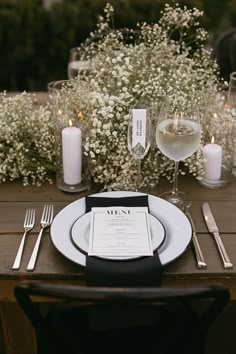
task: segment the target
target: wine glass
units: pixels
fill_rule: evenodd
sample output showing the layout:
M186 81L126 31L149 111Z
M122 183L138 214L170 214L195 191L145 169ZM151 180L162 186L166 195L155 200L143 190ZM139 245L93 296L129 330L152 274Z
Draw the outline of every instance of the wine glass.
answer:
M232 72L230 75L229 87L228 92L227 105L230 111L230 113L233 119L234 119L234 123L233 127L234 135L234 154L233 173L235 176L236 172L236 72Z
M236 72L232 72L230 75L229 87L228 94L228 104L232 115L236 120Z
M128 129L127 138L128 144L128 148L133 157L137 160L137 169L138 169L136 181L136 185L135 190L139 191L142 185L141 178L141 161L148 152L150 147L151 141L151 128L150 111L146 106L142 105L138 105L130 110L129 115Z
M164 192L161 196L162 197L178 207L183 208L186 204L186 194L178 190L178 173L179 161L186 159L194 153L199 148L201 137L201 129L199 111L195 105L190 103L183 104L182 102L174 104L169 101L165 101L162 106L159 114L156 131L156 142L159 149L163 154L174 161L175 165L173 187L171 191Z
M87 74L85 73L91 70L91 61L84 52L82 55L81 48L77 47L75 47L70 50L70 52L67 70L68 78L71 79L75 79L80 73Z

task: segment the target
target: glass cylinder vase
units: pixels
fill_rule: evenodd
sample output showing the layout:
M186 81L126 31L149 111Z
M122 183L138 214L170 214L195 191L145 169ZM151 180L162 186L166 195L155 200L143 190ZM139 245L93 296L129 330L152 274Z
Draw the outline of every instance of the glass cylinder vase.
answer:
M56 159L57 171L56 173L57 187L64 192L75 193L89 189L90 185L90 177L87 159L84 153L84 144L86 137L88 127L87 116L87 106L89 90L89 86L86 82L79 80L61 80L53 83L53 89L51 93L51 105L54 121L56 141Z
M200 180L200 183L209 188L213 188L223 187L229 184L232 180L232 176L234 157L234 132L233 128L234 124L228 109L227 104L222 111L213 113L214 117L214 125L208 135L208 139L206 140L202 150L204 175Z

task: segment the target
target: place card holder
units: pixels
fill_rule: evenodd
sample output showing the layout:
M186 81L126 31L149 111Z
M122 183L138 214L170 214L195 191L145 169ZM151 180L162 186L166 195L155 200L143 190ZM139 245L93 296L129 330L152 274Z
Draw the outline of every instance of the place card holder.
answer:
M84 153L84 144L86 136L85 111L85 98L88 93L88 85L84 82L79 82L75 80L63 80L54 82L53 89L51 93L52 111L54 121L56 144L56 180L58 189L70 193L76 193L81 192L90 188L90 177L87 159Z

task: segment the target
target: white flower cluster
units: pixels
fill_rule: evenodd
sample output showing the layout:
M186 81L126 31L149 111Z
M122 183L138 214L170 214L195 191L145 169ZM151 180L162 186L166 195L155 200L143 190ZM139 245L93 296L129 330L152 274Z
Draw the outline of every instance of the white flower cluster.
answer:
M205 49L204 44L206 37L206 31L199 26L198 19L203 13L196 9L181 8L178 4L173 6L165 5L160 21L155 24L138 24L136 30L112 30L112 23L113 7L108 3L105 8L105 16L100 18L97 31L92 34L86 45L81 48L86 58L92 53L91 62L92 70L85 73L83 78L89 82L91 94L90 105L90 127L85 146L85 151L90 161L91 174L95 182L103 184L105 189L130 189L136 178L137 172L136 162L129 152L127 146L127 129L130 107L143 102L151 107L153 130L155 130L159 110L163 101L167 98L182 105L194 103L200 107L202 130L202 143L216 127L212 122L212 115L206 113L209 107L218 107L217 112L223 105L218 89L220 83L217 64L211 59L211 51ZM173 162L160 153L153 138L152 148L142 162L142 174L143 184L148 185L152 180L158 181L161 176L171 180L173 175ZM197 177L201 176L203 171L202 162L201 145L197 152L180 165L180 173L190 173Z
M150 107L153 130L153 138L150 150L142 161L142 185L159 182L160 176L172 181L174 164L158 150L155 140L155 129L161 104L168 98L175 105L186 107L191 104L198 105L200 110L202 130L202 141L198 150L189 158L180 164L180 174L190 173L199 179L203 172L202 145L223 128L220 118L224 109L222 95L218 92L221 85L218 68L211 56L211 52L203 46L207 35L206 31L200 27L198 20L203 13L196 9L181 8L178 4L165 6L159 22L154 24L138 23L136 29L114 30L113 21L114 8L108 3L104 11L104 16L100 16L97 30L86 41L80 48L85 60L90 60L91 70L82 71L78 76L78 86L72 84L65 88L70 109L75 112L82 108L84 119L80 122L86 135L84 149L91 175L94 181L103 185L104 189L131 189L135 184L138 171L136 161L128 150L127 131L130 108L142 103ZM3 94L0 97L0 182L23 177L23 184L33 183L38 185L45 181L51 181L50 176L55 170L55 142L53 124L48 106L34 109L32 96L24 93L11 98ZM90 90L86 91L81 102L81 89L76 93L76 87L81 88L82 79L88 82ZM218 119L214 119L216 112Z
M52 182L52 176L55 172L55 142L53 124L51 117L51 113L48 106L44 106L36 107L34 96L24 92L10 98L6 93L0 93L0 183L9 180L11 181L20 178L22 179L24 185L30 184L41 185L44 181Z

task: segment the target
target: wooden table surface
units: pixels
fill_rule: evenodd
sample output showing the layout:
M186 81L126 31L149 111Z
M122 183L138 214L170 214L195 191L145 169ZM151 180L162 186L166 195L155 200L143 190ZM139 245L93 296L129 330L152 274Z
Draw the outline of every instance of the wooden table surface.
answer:
M67 282L73 280L80 282L84 281L84 268L67 259L55 249L50 239L50 232L46 231L43 238L36 267L33 272L27 272L26 268L39 230L39 223L44 202L52 202L55 208L55 214L71 202L88 194L96 192L95 188L86 193L78 194L67 194L58 190L55 184L47 184L40 187L31 186L23 187L20 182L13 182L0 185L0 253L1 257L0 268L0 301L14 301L13 290L16 281L20 279L41 279L53 281L63 281ZM236 180L234 176L232 183L226 187L214 190L202 186L195 179L188 177L180 177L180 189L186 191L192 201L190 210L195 223L201 247L208 265L207 269L201 270L197 269L194 256L190 246L183 255L164 267L162 285L195 285L215 283L221 283L230 287L232 298L236 299L236 246ZM222 239L230 257L235 266L228 270L224 270L213 239L208 232L202 215L201 206L203 201L208 201L211 207L220 230ZM28 207L36 207L36 226L28 236L20 270L16 271L11 269L22 235L22 229L25 212ZM162 182L158 187L147 192L158 196L162 190L171 187Z
M24 279L45 280L52 282L75 283L84 283L84 268L67 259L55 249L51 241L49 230L44 233L37 263L34 272L27 272L26 268L39 230L39 223L43 207L45 202L53 203L56 214L64 207L75 200L83 197L87 194L99 192L98 187L94 187L88 192L77 194L67 194L57 189L56 185L45 184L41 187L31 186L23 187L20 181L16 182L8 182L0 185L0 286L1 316L8 354L34 353L34 341L30 343L26 341L19 346L19 326L32 335L32 329L14 301L14 287L17 281ZM202 270L197 269L194 256L190 245L182 255L163 269L162 285L175 286L194 286L212 284L222 284L230 288L231 294L231 299L236 299L236 180L234 176L231 184L226 187L217 189L211 189L204 187L196 180L189 176L181 177L179 187L188 194L188 198L193 202L190 209L197 231L198 238L207 263L208 267ZM223 242L234 265L234 269L224 270L213 239L208 232L202 215L201 206L204 201L208 201L211 207L220 230ZM20 270L15 271L11 269L22 235L22 229L25 212L28 207L36 207L36 226L28 236ZM162 191L172 187L163 180L157 187L144 191L150 194L158 196Z

